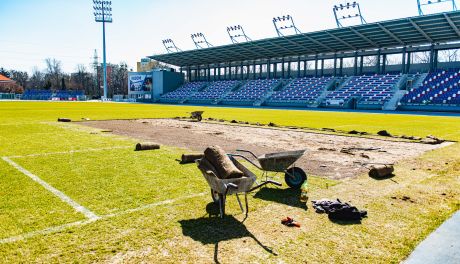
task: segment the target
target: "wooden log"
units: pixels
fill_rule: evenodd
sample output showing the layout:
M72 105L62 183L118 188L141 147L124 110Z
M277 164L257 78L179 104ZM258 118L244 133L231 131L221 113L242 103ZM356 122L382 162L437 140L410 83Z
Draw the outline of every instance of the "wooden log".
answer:
M140 143L137 143L136 146L135 150L137 151L154 150L160 149L160 145L155 143L149 142L144 142Z
M204 154L183 154L181 158L181 164L184 164L195 163L196 160L201 159L204 157Z
M394 167L391 165L374 165L370 167L369 176L377 179L389 177L393 174L394 170Z

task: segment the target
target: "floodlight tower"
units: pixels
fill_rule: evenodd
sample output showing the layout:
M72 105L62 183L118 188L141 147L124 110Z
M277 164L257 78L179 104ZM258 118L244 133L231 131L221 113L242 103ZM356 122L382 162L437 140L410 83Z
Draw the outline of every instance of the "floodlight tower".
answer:
M300 34L301 32L296 26L294 22L293 17L289 15L286 16L278 17L273 18L273 23L277 32L278 36L280 37L284 36L283 32L281 31L286 30L293 29L295 33L296 34Z
M177 47L172 39L166 39L162 41L162 42L166 49L168 53L178 52L183 51Z
M197 49L199 49L204 48L200 45L205 44L208 48L213 46L213 45L209 43L203 33L194 33L196 34L191 34L191 37Z
M93 4L95 20L97 22L101 22L103 26L103 75L104 97L106 100L108 96L107 85L107 78L106 51L105 28L105 23L111 23L113 22L112 18L112 14L111 1L97 0L93 0Z
M342 21L347 19L358 18L360 19L361 24L365 24L367 23L362 14L359 3L356 2L343 4L335 5L333 9L333 10L337 25L339 28L343 27Z
M452 6L452 11L457 11L457 8L455 0L417 0L418 10L420 16L424 15L423 8L424 7L436 4L441 4L451 2Z
M238 26L233 26L227 27L227 31L232 43L239 43L238 39L244 39L246 42L251 41L252 41L246 34L242 26L240 25L236 25Z

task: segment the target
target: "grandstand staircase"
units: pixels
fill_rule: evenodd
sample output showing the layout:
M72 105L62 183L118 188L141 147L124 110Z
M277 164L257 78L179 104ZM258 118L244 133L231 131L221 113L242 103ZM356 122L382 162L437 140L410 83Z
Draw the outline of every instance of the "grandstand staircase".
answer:
M201 91L202 91L207 88L210 84L211 83L206 83L204 84L196 91L192 93L190 93L188 97L178 102L178 104L184 104L189 100L191 99L193 95Z
M213 105L217 105L228 95L233 92L237 91L243 87L247 82L248 81L243 81L239 82L231 89L225 93L218 99L211 103Z
M334 90L339 90L343 88L345 86L352 80L354 76L350 76L346 78L342 78L341 80L339 80L340 85Z
M413 82L412 88L416 88L420 87L426 78L427 78L428 74L429 73L425 73L421 75L414 81L416 82Z
M325 87L323 93L317 98L315 102L311 104L307 104L308 107L316 108L320 106L322 102L327 96L330 92L330 91L336 84L336 83L341 81L341 78L333 78Z
M382 110L389 111L393 111L397 109L399 101L401 100L406 92L406 90L403 90L407 84L408 77L407 73L406 75L402 75L401 78L395 86L394 89L395 92L392 98L387 102L383 105Z
M287 83L285 83L282 81L272 86L262 98L255 102L254 103L253 105L256 106L263 106L261 105L270 98L273 94L276 89L281 87L285 87L287 86L295 80L296 79L294 79Z
M394 111L398 108L398 104L403 97L406 93L406 90L398 90L390 100L386 103L384 105L382 108L382 110L389 111Z

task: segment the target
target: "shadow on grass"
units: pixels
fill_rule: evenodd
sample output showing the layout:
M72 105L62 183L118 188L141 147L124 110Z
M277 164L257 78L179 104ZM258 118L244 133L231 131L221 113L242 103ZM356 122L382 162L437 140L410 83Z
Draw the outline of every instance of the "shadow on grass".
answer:
M345 226L350 225L358 225L362 224L362 221L360 220L348 220L350 221L339 220L333 219L329 217L329 219L331 222L336 224Z
M248 237L252 238L260 246L266 251L273 255L277 255L271 248L264 245L251 233L247 229L245 225L232 216L227 216L223 219L216 217L206 217L195 219L183 220L179 221L182 228L183 235L187 236L206 245L211 244L215 244L214 259L215 263L220 263L218 259L218 246L219 242ZM207 205L207 210L210 215L218 215L219 209L215 203L211 203Z
M388 175L384 177L378 177L368 176L375 180L381 181L384 180L388 180L393 178L397 175L393 174L389 174L391 175Z
M254 196L254 198L273 202L303 209L308 209L307 204L300 201L300 197L301 191L298 189L291 189L293 188L285 189L272 188L266 187L268 188L263 188L258 191Z

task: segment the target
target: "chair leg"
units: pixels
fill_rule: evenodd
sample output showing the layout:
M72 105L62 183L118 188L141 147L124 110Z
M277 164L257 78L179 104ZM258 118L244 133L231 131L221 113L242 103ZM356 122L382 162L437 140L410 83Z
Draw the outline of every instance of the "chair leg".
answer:
M238 194L236 194L236 197L240 207L241 211L244 212L241 201L240 200Z

